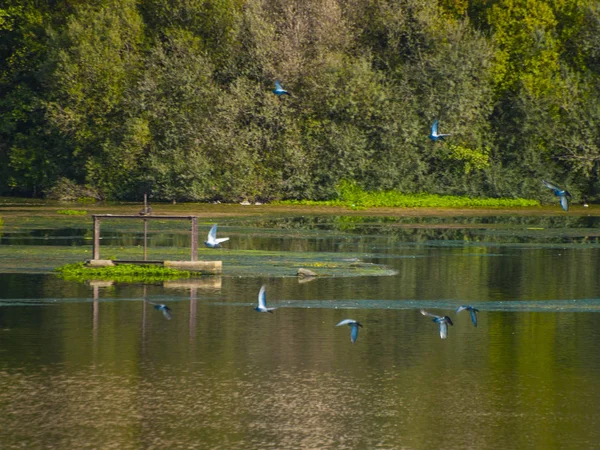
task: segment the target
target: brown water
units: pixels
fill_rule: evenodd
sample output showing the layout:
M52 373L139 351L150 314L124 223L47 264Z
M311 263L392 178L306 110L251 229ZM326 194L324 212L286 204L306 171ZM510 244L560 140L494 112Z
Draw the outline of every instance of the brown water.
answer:
M219 227L224 236L231 236L229 247L212 254L224 260L224 276L203 279L195 285L92 285L63 281L48 272L55 254L63 262L90 245L79 237L88 224L39 223L27 231L0 211L5 221L0 256L0 448L81 448L366 449L420 449L595 448L600 438L600 332L598 326L600 245L596 240L595 218L555 218L471 219L417 220L413 223L381 218L230 218ZM394 276L360 276L341 273L302 284L263 252L277 250L312 254L317 261L353 258L386 266ZM453 318L447 340L440 339L437 325L419 313L420 307ZM253 310L260 285L266 284L269 306L278 306L274 314L259 314ZM347 317L363 323L356 344L350 342L350 327L334 325ZM455 313L456 307L467 302L480 309L478 327L473 326L467 312ZM169 304L173 317L170 321L142 299ZM116 249L135 240L134 231L110 237ZM171 239L171 246L185 248L185 238L162 229L160 239ZM234 250L243 246L249 253Z

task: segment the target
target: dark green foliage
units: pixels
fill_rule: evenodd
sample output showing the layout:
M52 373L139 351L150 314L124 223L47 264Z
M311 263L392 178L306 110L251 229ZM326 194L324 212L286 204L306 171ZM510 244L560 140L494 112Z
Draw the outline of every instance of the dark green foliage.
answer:
M439 0L290 1L282 0L116 0L39 2L32 0L7 0L0 8L0 194L140 200L145 191L155 200L205 201L278 200L329 200L337 197L336 185L347 179L369 192L400 192L494 198L547 197L540 180L548 178L564 185L576 196L600 197L598 166L600 154L600 10L593 0ZM433 120L439 119L442 132L453 134L445 141L432 143L427 137ZM276 97L271 91L277 78L293 96Z

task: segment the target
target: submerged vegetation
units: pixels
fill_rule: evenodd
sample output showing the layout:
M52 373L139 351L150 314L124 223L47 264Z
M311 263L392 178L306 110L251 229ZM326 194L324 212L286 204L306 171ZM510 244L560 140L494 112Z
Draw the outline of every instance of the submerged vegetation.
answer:
M146 282L144 283L189 278L195 276L200 276L200 272L193 272L151 265L120 264L115 266L105 267L89 267L81 262L79 263L67 264L56 269L55 270L61 278L72 281L109 280L117 282Z
M485 207L489 208L504 207L525 207L540 206L540 202L535 200L516 198L484 198L429 194L406 194L396 191L368 192L362 189L355 183L344 181L338 185L338 199L327 201L293 200L283 201L278 203L285 204L318 205L333 206L343 206L355 209L363 209L375 207L434 207L438 208L451 207Z
M339 180L350 179L369 192L398 192L497 198L552 198L541 183L542 178L566 187L577 198L585 194L592 202L600 197L600 11L597 0L382 0L376 1L308 0L293 3L286 0L119 0L71 1L3 0L0 13L0 195L44 196L64 200L102 199L139 201L145 191L156 201L334 200ZM434 142L427 138L434 119L447 139ZM277 97L272 91L276 78L292 96ZM430 204L420 195L418 205Z

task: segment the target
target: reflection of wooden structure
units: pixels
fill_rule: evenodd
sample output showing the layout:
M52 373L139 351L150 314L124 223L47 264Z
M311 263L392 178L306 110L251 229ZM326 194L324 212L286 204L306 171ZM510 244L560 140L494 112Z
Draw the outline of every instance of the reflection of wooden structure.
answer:
M124 215L102 214L96 214L91 217L93 217L93 228L94 232L93 245L93 257L87 264L94 266L108 266L121 263L134 264L160 264L169 267L193 271L202 271L203 273L214 274L221 273L222 269L222 261L197 261L198 241L198 216L144 215ZM151 260L147 260L147 228L148 220L189 220L191 223L191 253L189 261L173 261ZM142 220L144 223L144 260L104 260L100 259L100 246L101 220L113 219Z
M204 283L200 280L175 280L162 282L165 288L189 289L190 293L189 314L189 337L192 342L196 335L197 311L197 289L221 290L221 276L216 277L207 277ZM100 289L113 287L114 281L99 280L87 282L92 289L93 302L92 303L92 328L93 348L94 358L96 358L100 318ZM142 338L145 336L147 313L147 286L143 285L142 328ZM142 339L142 345L146 342Z

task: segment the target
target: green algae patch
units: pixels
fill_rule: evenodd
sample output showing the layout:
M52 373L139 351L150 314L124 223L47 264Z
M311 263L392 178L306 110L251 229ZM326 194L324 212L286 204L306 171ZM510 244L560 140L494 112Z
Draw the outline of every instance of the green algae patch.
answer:
M69 209L65 210L57 210L57 214L66 215L76 216L77 215L87 215L87 211L83 210L74 210Z
M120 264L116 266L102 267L89 267L82 263L77 263L67 264L56 269L55 272L62 278L66 280L83 282L93 280L108 280L117 282L138 283L144 283L159 282L167 280L184 279L199 276L200 273L149 265Z

